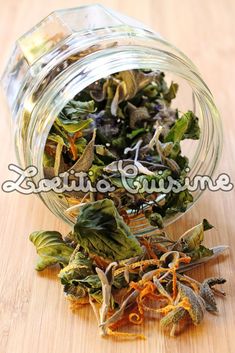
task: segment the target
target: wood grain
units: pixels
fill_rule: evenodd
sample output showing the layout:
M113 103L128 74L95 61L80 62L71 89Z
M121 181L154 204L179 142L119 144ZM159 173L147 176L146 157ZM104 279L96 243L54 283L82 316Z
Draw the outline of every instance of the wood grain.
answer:
M235 226L234 206L235 202L235 192L206 192L192 210L170 228L171 232L177 235L190 226L198 222L204 217L208 218L216 227L207 239L208 246L223 243L231 246L230 255L222 257L206 267L194 271L193 275L198 279L214 275L226 277L228 281L224 288L227 293L226 299L219 299L218 303L220 312L218 316L206 315L204 323L198 327L192 327L176 339L171 339L159 330L159 323L151 320L143 327L136 327L136 332L144 332L148 337L148 341L122 341L102 339L98 336L97 326L92 311L86 307L77 314L73 314L64 298L55 270L48 270L40 275L33 270L36 258L35 251L28 239L29 232L39 229L56 229L63 232L68 229L47 210L37 197L17 194L8 194L1 192L0 201L0 224L1 234L0 259L0 353L49 353L128 352L183 352L194 353L203 351L207 353L234 353L235 307L235 281L234 260L235 238L234 232ZM101 3L133 16L159 31L163 36L180 48L195 62L212 91L222 116L225 138L223 154L218 172L227 172L234 181L235 163L235 118L234 114L235 50L235 2L227 0L168 0L162 1L108 0ZM0 71L2 71L15 39L22 34L51 11L57 8L70 7L88 3L87 1L8 0L1 4L0 23L0 40L1 46ZM1 117L0 139L1 143L1 164L0 183L11 176L7 168L9 163L15 161L9 114L2 98L0 107Z

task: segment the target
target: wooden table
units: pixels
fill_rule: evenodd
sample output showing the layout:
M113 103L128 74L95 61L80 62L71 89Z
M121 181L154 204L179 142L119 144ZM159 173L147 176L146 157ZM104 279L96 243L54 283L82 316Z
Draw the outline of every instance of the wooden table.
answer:
M193 271L194 278L201 280L209 276L225 276L228 282L224 287L228 296L224 299L218 299L219 316L207 314L202 325L190 328L178 338L172 339L159 330L159 323L151 320L143 327L143 331L149 338L145 341L118 341L99 338L94 314L87 306L75 315L70 311L57 278L57 270L48 270L39 274L33 270L36 259L35 250L27 238L31 231L43 229L54 229L64 232L68 229L47 210L37 197L18 194L8 194L1 192L0 203L0 223L1 235L0 258L0 276L1 280L0 295L0 353L43 353L134 352L183 352L230 353L234 352L235 333L235 290L234 252L235 244L235 195L232 191L227 193L223 192L206 192L193 209L170 228L170 232L178 235L205 217L216 227L208 236L206 243L210 246L222 243L230 245L231 249L229 256L223 256L209 265ZM184 51L195 62L212 91L223 119L225 140L223 154L218 172L226 172L234 179L235 166L235 117L234 113L235 91L234 87L235 77L235 2L231 0L180 0L155 0L135 1L114 0L110 1L99 1L103 4L133 16L159 31L166 38ZM17 38L54 9L85 4L91 1L9 0L1 4L0 25L0 41L1 45L0 66L1 72L10 52L10 49ZM0 106L1 116L0 140L1 144L1 183L12 175L7 169L8 164L15 161L12 138L9 124L10 118L6 107L2 102Z

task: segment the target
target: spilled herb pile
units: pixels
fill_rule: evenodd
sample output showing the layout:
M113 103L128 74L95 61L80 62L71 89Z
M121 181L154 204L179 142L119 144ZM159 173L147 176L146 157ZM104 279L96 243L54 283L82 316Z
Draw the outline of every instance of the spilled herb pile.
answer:
M44 172L46 177L51 178L66 172L71 172L69 181L76 179L76 173L85 173L85 178L94 188L100 180L108 181L115 190L103 192L97 190L87 191L73 190L64 192L62 196L66 201L68 206L66 212L77 220L72 230L65 238L57 231L44 231L31 233L30 238L36 248L39 258L36 269L40 271L51 265L59 264L61 268L58 276L64 289L65 294L74 310L85 304L90 304L95 312L101 336L144 338L142 334L128 333L122 327L126 325L139 325L153 315L160 320L161 327L169 330L171 335L179 332L186 323L199 324L203 319L205 312L217 313L215 295L225 295L213 286L226 282L224 278L209 278L201 283L186 275L186 271L213 258L228 247L220 246L209 249L203 245L204 232L212 228L207 219L186 232L176 241L172 240L162 229L166 220L179 212L184 212L193 201L193 196L186 187L179 192L149 191L148 185L144 184L135 192L129 191L123 184L123 174L129 188L145 180L158 186L170 177L180 185L183 185L188 172L189 162L187 156L182 155L181 142L186 139L199 140L200 130L198 119L192 111L180 112L172 106L172 101L176 96L179 86L173 82L168 86L165 80L164 73L147 70L129 70L114 74L95 82L79 93L66 105L55 120L47 139L44 152ZM143 233L133 234L128 224L140 214L143 215L155 229L148 233L143 229ZM135 167L137 172L134 176L126 171L126 167Z
M129 228L120 215L112 200L106 199L88 203L80 207L80 211L73 229L64 239L58 231L47 231L33 232L30 237L40 258L35 268L40 271L51 265L59 264L61 268L58 276L64 289L65 294L74 310L79 309L82 305L90 304L96 316L101 336L114 336L126 338L146 338L141 334L125 332L124 325L140 325L152 315L160 319L161 327L169 330L172 336L179 332L187 323L200 324L206 311L213 313L218 312L214 295L223 295L225 293L213 287L226 281L222 278L208 278L201 283L186 275L186 271L213 258L228 247L220 246L209 249L203 245L204 233L213 227L206 220L184 233L178 240L174 241L164 232L159 230L145 235L134 236Z
M44 154L44 175L49 178L68 171L87 173L87 178L93 186L101 179L109 182L116 189L111 192L91 192L71 191L63 194L68 206L66 212L72 216L76 217L79 211L80 204L107 198L113 200L118 211L125 219L127 223L139 214L143 214L152 226L163 228L166 219L180 212L184 212L193 201L193 195L186 189L178 193L149 192L143 187L136 193L128 192L122 182L122 175L126 173L124 167L128 165L137 167L138 174L134 177L126 175L129 188L144 179L158 186L161 179L164 183L169 176L182 185L187 174L189 163L187 156L182 155L180 144L182 140L189 139L197 140L200 136L200 129L198 123L198 119L192 111L180 112L176 108L172 108L172 101L176 96L178 89L177 83L167 84L164 78L164 73L144 70L130 70L116 73L105 78L98 80L76 95L73 100L69 101L54 122L47 139Z

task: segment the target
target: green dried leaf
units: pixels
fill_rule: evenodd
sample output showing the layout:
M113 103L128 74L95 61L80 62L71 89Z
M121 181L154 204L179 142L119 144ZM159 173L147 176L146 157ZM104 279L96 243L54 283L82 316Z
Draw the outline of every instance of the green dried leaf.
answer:
M176 244L175 248L187 254L192 260L192 262L208 257L208 260L214 254L213 249L210 249L202 245L202 243L204 239L204 231L211 229L213 227L205 218L201 223L195 226L184 233L179 239Z
M88 293L87 289L81 286L76 285L72 284L66 284L64 287L64 293L69 297L73 297L71 298L77 299L86 297Z
M155 82L151 82L153 83L148 84L143 90L145 96L152 98L154 98L158 96L159 92L159 85Z
M53 156L51 156L44 151L43 158L43 165L46 169L46 167L51 168L53 168L54 167L55 159Z
M175 142L179 142L184 139L199 139L200 135L200 129L198 123L198 119L192 111L188 111L188 112L181 116L175 123L171 128L167 135L165 137L164 142L169 142L171 141L175 143Z
M102 290L100 289L96 289L90 288L88 291L89 297L95 300L97 303L102 304L103 300ZM112 303L113 301L111 296L111 301L110 306L112 309L114 305Z
M143 133L147 132L145 128L138 128L140 129L135 129L130 132L132 133L129 133L126 135L128 139L132 139L131 140L135 138Z
M104 199L93 203L87 204L81 207L77 222L74 227L74 233L78 242L87 252L96 254L112 260L121 260L139 255L142 251L138 242L131 232L129 228L122 219L112 201L108 199Z
M93 184L99 177L101 177L103 173L103 166L98 166L94 164L93 164L89 170L89 178Z
M184 244L185 249L188 251L192 251L199 248L199 247L202 243L204 239L204 231L212 228L213 226L209 224L209 223L205 218L202 223L200 223L192 228L186 231L180 238L181 243Z
M87 145L87 140L83 137L78 137L74 143L75 146L77 151L77 154L81 156L83 153Z
M64 124L72 124L74 120L78 120L78 118L83 118L87 116L88 114L96 112L95 103L93 100L82 102L84 101L70 100L63 109L59 116L59 120Z
M65 119L63 119L63 123L58 117L56 120L57 125L61 127L66 131L71 134L83 130L91 125L92 122L93 124L93 119L91 118L84 120L74 121L76 120L67 120L69 121L68 123L64 123Z
M205 257L209 257L213 255L213 250L210 249L202 245L199 246L199 247L189 252L186 251L188 250L184 251L188 253L186 254L191 257L191 261L199 260L200 259Z
M93 100L85 102L73 100L70 100L66 105L56 120L56 124L60 130L60 128L61 128L65 130L67 132L71 134L82 130L89 127L93 122L93 118L89 118L89 114L94 113L96 110Z
M51 134L49 134L47 139L50 141L52 141L58 144L66 145L65 144L64 139L60 136L53 133Z
M96 153L101 156L108 157L114 160L116 159L116 156L107 148L103 145L96 145L95 148Z
M92 264L92 260L87 256L80 252L77 252L72 260L73 261L70 261L68 265L61 270L58 276L60 279L62 284L74 284L78 279L82 279L88 276L89 275L93 274Z
M165 205L166 210L166 214L169 215L174 214L178 212L185 212L189 204L190 204L193 202L193 198L192 194L190 194L188 190L184 190L186 191L182 191L179 193L175 194L169 194L168 197L166 207Z
M102 286L101 282L97 274L92 274L82 279L74 279L73 281L69 281L64 287L64 292L68 295L77 299L84 297L88 295L94 299L99 303L102 303L102 289L101 291Z
M80 278L77 282L83 285L88 288L99 289L102 287L101 282L98 275L97 274L93 274L81 279Z
M171 84L168 90L163 96L165 100L169 103L171 103L171 100L175 98L178 90L178 86L179 87L177 83L171 82Z
M36 266L36 270L40 271L51 265L58 263L63 266L66 266L69 262L70 257L74 250L72 247L65 243L60 233L56 231L42 231L38 232L32 232L29 238L31 242L35 245L37 253L39 256L39 260Z
M162 216L158 213L156 212L151 213L148 217L147 217L150 224L150 225L160 228L158 229L162 229L164 227L163 220Z

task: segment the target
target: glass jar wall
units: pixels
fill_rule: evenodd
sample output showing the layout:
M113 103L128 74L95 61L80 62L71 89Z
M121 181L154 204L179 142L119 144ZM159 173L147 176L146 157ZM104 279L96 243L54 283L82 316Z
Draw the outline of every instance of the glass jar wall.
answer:
M20 166L24 168L30 165L37 166L38 174L32 179L36 184L44 177L43 160L44 147L50 130L56 118L66 104L85 88L96 81L118 72L127 70L144 69L164 72L168 80L174 79L180 86L179 93L174 104L182 111L191 109L198 116L201 133L199 141L184 142L182 148L189 157L190 170L189 175L191 179L196 175L205 175L212 176L218 163L222 143L221 124L219 115L210 92L195 66L184 54L162 39L159 35L135 20L98 5L92 5L73 9L57 11L46 18L18 40L3 77L2 81L12 115L12 128L14 132L16 151ZM66 199L51 191L38 195L51 211L66 222L71 224L75 222L75 218L66 213L68 206ZM131 224L134 232L151 230L144 217L140 215ZM165 224L172 222L183 213L179 213L167 218ZM203 192L199 189L194 192L193 205Z

